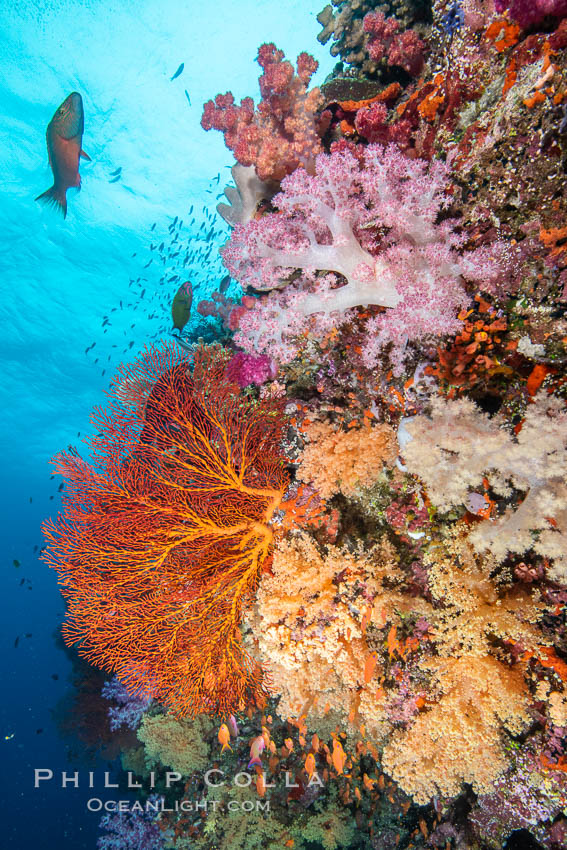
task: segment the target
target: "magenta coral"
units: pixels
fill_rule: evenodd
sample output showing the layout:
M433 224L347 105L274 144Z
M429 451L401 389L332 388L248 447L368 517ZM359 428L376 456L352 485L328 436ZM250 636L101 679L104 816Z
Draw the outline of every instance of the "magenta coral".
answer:
M243 352L236 352L227 365L226 373L228 378L238 383L243 388L252 384L260 385L271 379L275 378L276 370L275 365L271 359L265 355L257 355L247 354Z
M257 60L264 71L259 79L261 100L256 110L252 98L247 97L237 106L231 93L219 95L205 103L201 123L205 130L216 129L223 132L226 145L233 152L238 162L245 166L254 165L259 178L265 181L278 181L300 165L312 170L315 157L321 148L318 130L317 108L322 104L318 88L307 92L308 83L319 65L308 53L301 53L297 58L296 69L273 44L264 44L259 48Z
M567 0L495 0L495 8L498 13L507 11L511 18L517 21L522 28L526 28L541 23L545 17L550 16L558 18L563 18L567 16Z
M367 49L372 60L379 61L385 57L388 64L402 67L412 76L418 75L423 66L425 45L415 30L407 30L399 33L400 22L392 17L386 18L382 12L369 12L365 17L363 23L364 30L369 34Z

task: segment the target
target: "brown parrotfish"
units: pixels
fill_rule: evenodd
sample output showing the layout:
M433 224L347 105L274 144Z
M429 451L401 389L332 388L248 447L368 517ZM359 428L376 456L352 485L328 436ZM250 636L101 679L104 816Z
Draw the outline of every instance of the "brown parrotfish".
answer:
M46 138L49 162L54 178L53 186L35 199L55 206L60 209L65 217L67 212L66 190L70 187L80 188L82 182L79 173L79 161L80 155L89 160L91 159L82 149L82 138L84 130L84 115L82 97L78 92L72 92L57 109L47 128Z

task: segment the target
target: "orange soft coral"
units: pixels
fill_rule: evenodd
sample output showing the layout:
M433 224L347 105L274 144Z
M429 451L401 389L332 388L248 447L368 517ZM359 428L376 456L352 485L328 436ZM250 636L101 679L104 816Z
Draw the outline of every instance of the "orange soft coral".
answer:
M346 496L353 496L358 488L371 486L377 479L384 463L394 464L397 454L396 434L390 426L383 424L343 432L326 423L315 423L307 429L306 434L310 440L302 455L297 475L300 480L312 482L324 500L340 491Z
M225 375L227 355L218 347L196 349L192 363L172 347L146 350L137 364L123 368L111 387L111 406L93 417L101 433L91 441L93 465L68 452L55 458L56 470L69 478L63 513L55 523L47 521L44 528L48 544L45 559L57 572L69 608L63 636L94 664L115 672L128 687L143 688L178 713L225 712L261 691L261 670L242 648L239 624L244 603L252 596L273 540L270 523L285 491L286 476L279 446L283 421L281 403L271 400L251 401Z

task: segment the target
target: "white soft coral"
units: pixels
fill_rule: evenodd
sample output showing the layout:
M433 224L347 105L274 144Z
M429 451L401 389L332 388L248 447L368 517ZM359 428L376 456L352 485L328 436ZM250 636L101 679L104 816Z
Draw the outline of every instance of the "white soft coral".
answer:
M491 419L467 399L448 401L439 398L433 399L431 417L419 416L405 422L405 429L413 439L406 443L403 452L407 468L425 482L431 502L443 510L466 503L469 489L481 486L485 476L496 494L509 498L513 487L526 494L516 509L508 508L502 517L481 522L470 534L471 543L480 552L488 550L501 559L509 552L521 553L532 547L537 552L554 560L550 576L561 581L567 580L567 484L565 478L567 470L567 415L564 402L541 391L534 404L529 406L521 429L515 437L509 434L498 419Z

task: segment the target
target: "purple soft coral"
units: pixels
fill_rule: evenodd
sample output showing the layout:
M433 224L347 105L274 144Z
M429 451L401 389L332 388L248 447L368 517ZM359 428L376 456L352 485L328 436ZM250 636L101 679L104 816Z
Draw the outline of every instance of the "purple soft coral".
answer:
M141 694L131 694L119 679L115 678L105 683L102 690L102 695L105 699L114 701L119 704L109 707L108 714L110 721L110 727L113 732L123 725L135 730L138 726L144 713L151 703L151 698Z
M150 804L145 811L122 812L114 815L107 814L100 820L100 828L105 830L110 834L99 837L97 843L98 850L162 850L164 845L161 831L154 819L156 814L160 809L159 802L161 798L154 796L147 799Z

